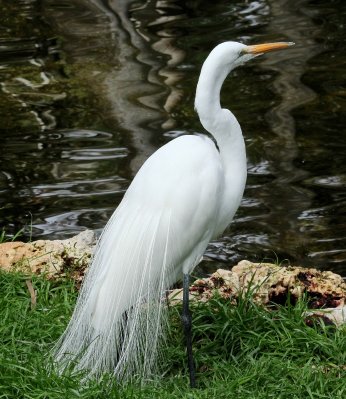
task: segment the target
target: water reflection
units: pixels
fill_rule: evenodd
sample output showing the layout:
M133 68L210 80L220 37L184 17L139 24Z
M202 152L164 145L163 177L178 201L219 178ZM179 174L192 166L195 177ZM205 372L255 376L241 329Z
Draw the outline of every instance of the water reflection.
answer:
M257 198L261 204L250 216L251 222L246 218L238 218L238 223L253 223L258 226L262 240L261 247L273 250L281 255L294 253L300 263L307 263L305 248L300 254L300 247L305 245L306 232L300 229L299 217L302 211L310 208L313 193L307 189L300 186L299 182L308 177L308 172L304 170L304 165L293 163L298 155L298 146L296 140L296 128L292 110L314 99L317 95L300 80L306 69L306 64L309 59L321 51L317 43L312 40L315 29L311 20L304 11L304 1L292 3L278 0L269 2L270 6L271 17L260 41L267 41L277 37L278 32L285 33L282 39L295 42L296 46L288 52L281 52L258 61L264 71L270 71L275 73L274 78L270 83L269 87L281 99L273 104L270 109L265 112L265 118L268 124L268 132L260 139L256 137L256 147L261 147L263 160L249 169L249 181L246 196ZM248 250L259 247L257 240L250 240L242 236L237 239ZM267 182L263 182L263 176L268 174L269 170L271 177ZM263 172L263 162L267 168ZM274 252L270 257L275 257Z
M19 8L8 2L2 13L4 22L0 31L0 114L1 120L0 193L1 223L14 232L33 218L33 236L66 237L87 227L100 230L120 200L130 181L144 160L163 143L182 134L202 131L193 109L194 91L201 63L214 45L228 39L251 43L279 40L295 41L298 45L292 50L261 58L236 71L223 88L222 103L234 112L242 125L247 145L249 165L249 179L243 202L235 221L223 237L209 246L207 253L213 260L211 267L215 268L217 262L234 261L244 257L255 260L277 257L325 268L333 268L344 274L346 237L344 233L346 201L345 186L345 139L342 133L345 106L344 91L341 87L345 57L340 49L345 42L344 27L346 8L342 1L318 2L303 0L216 1L149 0L145 2L123 0L21 1Z

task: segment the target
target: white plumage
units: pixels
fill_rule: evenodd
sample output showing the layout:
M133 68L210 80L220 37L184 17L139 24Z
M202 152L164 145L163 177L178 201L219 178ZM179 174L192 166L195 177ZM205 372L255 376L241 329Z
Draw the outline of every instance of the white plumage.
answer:
M55 359L61 370L74 361L76 370L85 369L88 376L98 376L107 371L113 372L117 380L125 380L136 375L145 380L157 370L160 343L164 338L166 323L166 308L163 300L165 291L184 274L188 274L200 260L210 240L222 233L232 219L241 201L246 179L246 165L245 146L240 127L234 115L220 106L220 92L223 81L232 68L265 51L287 47L285 43L257 46L248 46L233 42L226 42L216 47L210 54L203 66L197 87L195 105L202 124L215 138L217 145L205 135L183 136L173 140L155 152L142 166L104 230L100 239L89 271L83 283L76 307L66 331L57 344L55 350Z

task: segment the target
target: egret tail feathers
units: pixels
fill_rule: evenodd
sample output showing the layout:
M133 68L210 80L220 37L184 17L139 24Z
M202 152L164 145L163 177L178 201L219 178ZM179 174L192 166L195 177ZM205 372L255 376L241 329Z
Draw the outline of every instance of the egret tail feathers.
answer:
M107 371L113 372L120 381L134 376L148 377L155 372L160 341L163 339L166 323L166 307L164 303L164 292L176 278L172 275L170 254L171 240L170 234L171 218L169 213L155 215L138 211L129 216L122 213L121 206L109 221L100 239L89 271L82 286L73 315L65 332L56 345L54 355L58 365L62 370L75 361L75 370L85 369L88 377L98 376Z

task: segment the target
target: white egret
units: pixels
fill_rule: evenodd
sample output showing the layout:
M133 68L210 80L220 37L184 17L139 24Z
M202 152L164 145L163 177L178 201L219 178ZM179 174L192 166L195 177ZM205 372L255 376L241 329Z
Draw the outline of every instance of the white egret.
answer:
M214 137L215 142L204 135L188 135L177 138L160 148L144 163L103 231L68 327L55 347L55 359L62 370L73 361L76 370L85 369L88 376L98 376L107 371L112 371L118 380L124 380L136 375L144 379L155 373L160 344L164 334L166 322L166 307L163 300L165 290L182 277L184 290L183 322L186 335L191 387L195 382L191 345L191 318L188 306L189 274L200 260L209 242L221 234L231 221L240 203L244 190L247 172L245 146L240 126L233 114L220 106L220 92L222 84L231 70L258 55L273 50L286 48L293 43L273 43L249 46L235 42L225 42L215 47L203 64L196 91L195 106L203 127Z

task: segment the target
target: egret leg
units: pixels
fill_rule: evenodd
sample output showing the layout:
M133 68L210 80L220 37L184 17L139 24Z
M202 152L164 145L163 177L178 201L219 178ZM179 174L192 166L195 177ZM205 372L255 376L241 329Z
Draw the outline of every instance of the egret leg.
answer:
M188 365L190 380L190 384L191 388L196 388L195 368L192 350L192 318L191 313L189 309L189 282L190 278L189 274L183 274L183 309L181 317L185 336L186 341L187 355Z

